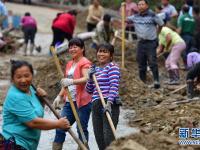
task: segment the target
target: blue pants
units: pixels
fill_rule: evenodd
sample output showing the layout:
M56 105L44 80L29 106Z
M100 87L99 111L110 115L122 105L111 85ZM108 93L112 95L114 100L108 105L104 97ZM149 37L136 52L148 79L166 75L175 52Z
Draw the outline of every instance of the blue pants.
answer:
M91 110L91 103L89 103L86 105L80 108L77 108L76 102L74 102L74 104L76 108L76 110L80 119L81 125L87 141L88 141L89 137L89 134L87 128ZM76 121L74 116L69 102L66 102L61 113L61 116L64 117L66 116L70 123L70 125L74 125L72 124ZM54 142L58 143L62 143L66 140L65 139L66 134L64 130L60 129L56 129L56 135L54 141ZM79 139L82 141L81 135L79 130L77 126L77 130L79 137Z

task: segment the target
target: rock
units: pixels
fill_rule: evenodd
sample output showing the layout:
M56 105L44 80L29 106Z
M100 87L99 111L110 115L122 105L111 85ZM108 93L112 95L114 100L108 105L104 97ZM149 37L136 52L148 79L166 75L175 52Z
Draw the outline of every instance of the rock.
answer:
M129 139L129 140L123 143L122 145L118 146L111 146L106 149L107 150L148 150L146 148L133 140Z
M177 142L178 141L174 138L172 137L168 137L162 136L160 138L159 136L159 141L164 143L171 144L176 144Z
M172 104L170 105L169 105L166 107L170 110L175 110L176 107L177 109L178 105L176 104Z

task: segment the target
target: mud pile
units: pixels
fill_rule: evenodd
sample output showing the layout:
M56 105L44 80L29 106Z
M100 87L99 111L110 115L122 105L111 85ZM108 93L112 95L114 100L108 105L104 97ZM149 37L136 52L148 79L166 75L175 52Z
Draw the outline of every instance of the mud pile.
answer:
M161 83L161 88L158 90L149 87L152 80L151 72L146 73L149 80L148 86L144 84L138 79L137 64L133 58L132 60L128 59L126 63L126 70L122 70L122 76L120 88L120 95L122 96L123 104L125 108L136 110L136 114L129 116L129 126L140 128L141 133L136 135L132 135L128 137L122 138L113 143L109 149L133 149L130 147L122 147L125 145L129 145L130 139L135 141L142 145L146 148L150 150L158 150L162 149L166 150L173 149L196 149L200 148L196 146L181 147L177 144L178 140L179 132L179 128L198 128L200 124L200 118L199 113L200 103L199 99L195 100L186 100L186 92L184 88L175 94L167 95L172 91L179 88L181 86L167 86L162 81L167 79L166 71L163 64L163 59L159 60L159 64ZM181 71L182 84L184 84L185 75L186 73L185 71Z
M3 34L3 38L2 38L5 43L6 43L5 46L3 46L0 50L0 52L8 54L13 53L15 53L23 44L23 33L19 30L7 30L7 29L1 34Z
M54 57L47 59L47 61L43 61L43 62L35 66L36 72L36 76L35 74L34 81L35 85L39 86L43 88L47 91L49 99L53 101L53 100L57 95L59 92L61 88L60 81L62 77L61 76L58 72L57 68L56 67L55 62L53 58ZM64 54L58 57L60 62L60 66L61 66L64 73L66 61L70 59L69 58L67 55Z
M167 134L161 134L157 133L147 134L140 133L140 134L131 135L126 137L121 138L118 140L112 143L106 150L198 150L200 147L200 146L183 146L177 145L178 140L174 137L171 137Z

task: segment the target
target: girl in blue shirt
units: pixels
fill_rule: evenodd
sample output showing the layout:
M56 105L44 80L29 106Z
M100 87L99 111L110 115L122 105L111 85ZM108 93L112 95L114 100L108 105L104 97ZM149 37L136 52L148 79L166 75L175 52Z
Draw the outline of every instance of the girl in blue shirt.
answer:
M36 92L31 86L33 77L33 68L28 62L24 61L12 61L11 72L11 76L12 84L9 89L3 106L3 119L2 134L4 138L4 149L10 147L14 147L15 150L36 150L39 142L41 130L48 130L58 128L65 129L69 128L69 123L66 118L62 118L58 120L51 120L43 118L44 112L43 108L36 94L36 93L40 96L45 96L46 92L39 87Z

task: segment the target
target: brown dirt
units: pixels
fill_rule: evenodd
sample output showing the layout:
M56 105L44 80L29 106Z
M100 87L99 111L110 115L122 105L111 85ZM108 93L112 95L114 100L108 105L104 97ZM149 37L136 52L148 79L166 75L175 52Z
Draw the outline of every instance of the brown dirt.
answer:
M171 137L167 134L154 133L150 134L145 134L142 133L138 134L132 135L125 137L121 138L118 140L112 143L113 144L106 149L107 150L142 150L140 149L135 148L135 144L132 144L133 141L135 141L144 147L149 150L198 150L200 147L198 146L193 147L189 146L183 146L177 145L178 140L174 137ZM127 143L129 144L126 144Z

